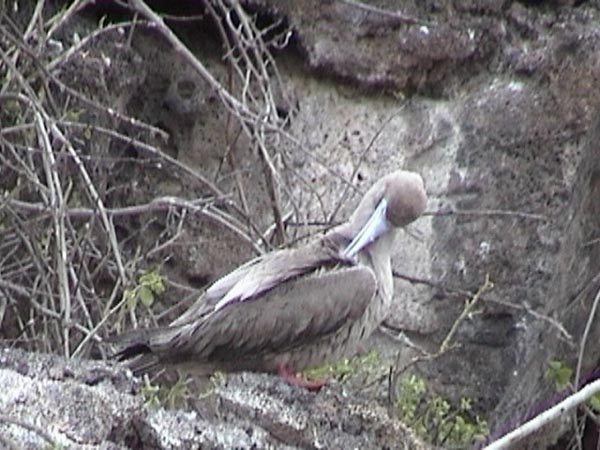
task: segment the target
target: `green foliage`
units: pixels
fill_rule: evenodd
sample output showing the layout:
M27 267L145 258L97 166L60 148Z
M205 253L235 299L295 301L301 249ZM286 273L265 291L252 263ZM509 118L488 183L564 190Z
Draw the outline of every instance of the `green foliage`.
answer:
M395 405L399 418L413 429L420 436L435 445L456 446L463 448L474 441L488 435L488 424L473 413L470 399L463 398L458 406L454 407L448 401L437 395L428 395L425 381L421 378L414 375L407 375L399 380ZM355 375L380 373L384 366L376 350L369 353L318 367L304 372L304 376L310 379L336 379L344 382Z
M549 381L554 382L555 388L558 391L565 389L572 384L572 380L573 370L562 361L560 360L553 360L548 363L548 367L545 372L545 378ZM595 413L600 413L600 393L596 393L587 399L586 403Z
M473 414L471 400L466 398L461 399L460 404L455 407L447 400L438 395L428 395L425 381L415 375L408 375L400 379L397 388L396 410L400 419L412 428L419 436L435 445L441 445L449 447L458 447L462 448L471 444L477 439L482 438L488 434L488 427L486 422Z
M545 378L550 381L554 382L556 390L561 390L568 386L570 382L573 372L573 370L566 365L563 361L557 360L553 360L548 363L548 367L545 372Z
M399 416L402 420L409 424L413 423L416 420L417 410L421 400L426 392L425 380L414 375L408 375L400 380L397 389L397 398L398 400L396 405ZM416 430L420 435L427 430Z
M360 372L367 374L374 371L381 366L379 355L375 350L365 354L355 356L351 358L346 358L336 362L328 364L304 371L303 374L307 379L335 379L341 381L345 380L354 375Z
M86 110L82 108L71 108L73 109L68 109L64 114L64 119L68 121L79 122L81 119Z
M184 401L189 395L189 390L186 381L184 377L180 377L175 384L168 389L162 390L164 391L161 403L167 407L172 409L182 405Z
M149 271L141 275L136 286L130 289L126 289L123 294L123 297L129 309L133 310L137 308L138 304L141 302L144 306L149 307L153 304L156 295L165 292L164 279L157 270Z
M156 408L162 406L166 408L175 408L182 405L187 397L189 396L189 390L185 378L180 377L175 384L167 388L151 384L147 378L141 391L143 397L146 405Z
M54 442L56 443L49 444L45 447L43 448L46 450L63 450L66 448L63 444Z
M219 371L215 371L209 378L209 383L204 385L202 389L196 395L195 393L195 398L199 400L203 400L208 398L215 394L215 390L226 383L226 376L223 372Z
M590 408L596 413L600 413L600 393L596 393L588 399L587 403Z
M220 371L215 371L209 378L212 385L210 389L213 390L219 386L224 384L226 381L226 374Z
M144 385L141 390L141 394L144 399L145 404L151 407L158 408L161 404L159 394L160 388L158 385L154 385L149 382L147 378L146 380L145 378Z
M15 99L8 98L3 101L2 106L2 113L9 117L18 117L21 113L21 106L19 102Z

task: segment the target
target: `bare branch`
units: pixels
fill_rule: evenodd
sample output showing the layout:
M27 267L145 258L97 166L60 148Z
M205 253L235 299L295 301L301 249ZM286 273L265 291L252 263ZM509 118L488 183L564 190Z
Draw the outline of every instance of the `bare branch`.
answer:
M481 298L482 294L487 291L492 289L495 285L490 281L489 274L486 274L484 283L475 294L470 301L467 301L463 310L459 316L452 325L451 329L440 346L439 353L443 353L450 348L450 344L460 325L471 313Z
M593 324L596 319L596 314L600 300L600 286L599 286L596 293L584 330L581 340L578 356L574 382L574 386L579 386L584 355L590 331ZM600 284L600 274L599 272L587 286L595 286Z
M490 209L466 210L455 210L450 208L445 210L430 212L432 211L427 211L422 215L427 216L445 216L460 215L483 216L503 216L514 217L533 220L546 221L548 220L546 216L538 214L514 211Z
M514 448L513 446L552 421L559 418L572 409L578 406L596 394L600 392L600 379L587 385L580 390L517 428L494 442L486 446L483 450L501 450L510 448Z
M43 161L47 184L50 192L49 203L53 218L56 250L55 256L57 263L58 276L59 280L58 287L63 318L65 323L71 322L71 295L68 278L68 255L66 243L65 218L64 214L65 204L65 200L63 196L63 190L57 170L57 166L49 136L41 112L35 112L35 120L38 130L38 137L40 145L44 151L43 153L44 157ZM69 338L69 327L64 325L63 333L64 357L70 357Z
M382 15L390 17L398 20L403 23L412 24L425 23L422 21L415 17L406 15L398 11L392 11L368 4L355 0L341 0L342 2L347 4L361 9L365 11Z
M202 199L191 201L186 200L175 197L159 197L147 203L143 204L119 208L104 208L107 215L111 217L122 217L167 210L173 207L177 207L190 208L194 210L208 205L213 199ZM29 213L39 214L44 216L52 214L48 206L41 203L29 203L14 199L8 199L7 203L14 208ZM65 215L74 219L88 219L99 214L98 209L80 207L78 208L69 208L65 209Z
M535 311L525 303L521 305L493 298L482 297L484 300L504 306L513 309L524 311L538 319L548 322L551 326L555 327L567 342L572 345L573 341L573 337L560 322L553 318ZM404 274L394 270L393 276L407 281L413 284L422 284L439 290L445 292L457 294L469 298L475 294L468 290L463 289L448 285L442 282Z
M215 91L222 100L226 106L230 107L234 112L248 118L252 118L258 121L258 117L254 114L224 87L217 80L171 30L164 22L162 18L151 9L147 5L143 0L130 0L129 2L133 9L144 16L155 25L173 47L175 51L183 57L202 77Z
M403 105L386 119L376 131L366 147L362 152L359 158L349 179L351 183L352 181L358 173L367 155L371 150L379 137L387 125L404 109L405 105ZM329 221L333 222L341 207L347 198L350 187L353 184L347 184L336 206L330 216Z

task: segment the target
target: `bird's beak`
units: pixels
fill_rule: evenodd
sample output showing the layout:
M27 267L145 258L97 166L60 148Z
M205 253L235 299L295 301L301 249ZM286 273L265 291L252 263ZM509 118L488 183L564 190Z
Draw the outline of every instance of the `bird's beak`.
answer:
M378 205L364 226L360 230L350 243L342 252L342 256L346 258L352 258L363 249L372 243L391 228L391 226L386 218L386 212L388 204L387 200L383 198Z

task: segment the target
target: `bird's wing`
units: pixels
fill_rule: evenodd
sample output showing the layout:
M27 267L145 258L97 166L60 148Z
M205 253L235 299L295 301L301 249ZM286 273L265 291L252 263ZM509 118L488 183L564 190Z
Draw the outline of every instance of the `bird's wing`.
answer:
M272 352L278 353L309 343L336 332L344 325L361 317L377 292L376 276L370 267L360 265L349 267L341 267L293 279L280 284L252 301L241 301L215 311L199 321L177 326L154 330L140 330L137 336L127 341L128 347L119 354L123 359L139 355L152 356L162 363L182 363L192 361L200 363L217 363L221 361L233 361L237 358Z
M197 321L209 313L226 307L232 304L258 298L262 294L291 279L315 270L344 262L329 243L325 240L321 240L312 245L297 249L288 249L273 252L254 259L241 266L213 283L197 301L170 325L175 326Z

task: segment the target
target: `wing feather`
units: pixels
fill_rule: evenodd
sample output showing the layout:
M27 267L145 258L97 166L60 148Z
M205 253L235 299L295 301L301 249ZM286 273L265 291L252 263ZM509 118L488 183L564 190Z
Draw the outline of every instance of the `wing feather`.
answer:
M224 309L216 311L195 327L189 327L180 333L167 350L173 355L177 353L202 361L211 362L236 359L264 352L280 352L315 341L338 330L350 321L355 321L362 317L377 291L377 282L373 271L365 265L341 268L292 280L282 284L265 294L257 301L241 302Z
M277 251L252 260L214 283L186 312L167 327L132 331L111 340L125 348L116 356L134 362L136 358L149 366L155 363L196 361L200 364L246 356L259 352L273 352L315 340L338 329L350 320L357 320L363 313L377 291L375 275L369 267L348 265L349 261L341 258L334 242L324 238L309 246L298 249Z
M170 324L174 326L181 325L199 320L207 314L236 303L258 298L264 293L289 280L319 268L349 262L340 258L339 253L328 239L324 238L306 247L276 251L251 260L213 283L197 301L184 313Z

